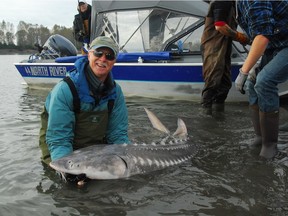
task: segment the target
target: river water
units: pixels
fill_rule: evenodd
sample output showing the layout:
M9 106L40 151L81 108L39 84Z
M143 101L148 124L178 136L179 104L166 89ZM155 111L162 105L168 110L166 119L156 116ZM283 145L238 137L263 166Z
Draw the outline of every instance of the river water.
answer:
M179 166L144 175L135 176L128 179L117 180L91 181L81 188L69 183L62 182L54 172L48 169L44 169L40 161L40 151L38 147L38 135L40 123L39 115L42 109L48 91L42 90L32 90L22 84L23 80L12 63L28 57L16 55L0 55L0 91L0 190L0 215L32 216L41 215L63 216L70 215L122 215L141 216L172 215L221 216L226 215L249 216L256 215L266 216L270 215L281 216L288 215L288 158L285 154L280 156L272 161L261 160L258 156L259 151L254 151L249 148L249 144L253 139L253 130L249 118L248 103L227 103L225 114L208 117L199 114L199 102L171 101L137 98L127 98L127 102L129 114L129 137L136 142L148 142L157 141L160 135L152 128L143 108L146 107L155 113L163 123L172 131L176 129L177 116L182 118L187 126L190 138L189 143L200 146L198 152L192 160ZM280 152L286 152L288 148L288 132L280 132L279 143ZM281 122L285 122L288 118L287 110L281 107Z

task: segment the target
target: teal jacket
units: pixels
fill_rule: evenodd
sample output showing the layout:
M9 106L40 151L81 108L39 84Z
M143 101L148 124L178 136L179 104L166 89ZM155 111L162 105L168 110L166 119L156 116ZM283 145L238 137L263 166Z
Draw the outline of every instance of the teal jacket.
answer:
M49 116L46 134L46 140L52 161L62 157L72 152L73 150L73 144L75 121L75 114L73 110L73 97L70 89L67 83L62 81L55 86L46 98L45 107ZM96 106L94 98L90 96L88 85L84 71L84 66L89 63L87 58L81 58L75 62L75 66L76 70L71 71L68 74L74 83L80 99L81 110L88 111L100 111L107 110L107 104L109 99L114 99L114 105L112 111L109 116L109 120L106 135L107 142L110 144L117 144L130 143L128 136L128 113L123 93L120 86L116 83L115 87L104 97L100 101Z

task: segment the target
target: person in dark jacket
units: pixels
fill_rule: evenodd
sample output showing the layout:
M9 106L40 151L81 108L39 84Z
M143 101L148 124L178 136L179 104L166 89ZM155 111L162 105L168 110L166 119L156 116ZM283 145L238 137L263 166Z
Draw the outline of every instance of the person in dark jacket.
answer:
M242 33L236 31L237 25L235 15L235 1L221 1L209 1L210 5L207 16L206 15L204 30L201 39L201 43L203 63L203 77L205 84L202 93L201 105L203 113L210 115L212 114L212 104L216 111L224 111L224 103L232 85L231 76L231 62L232 40L245 44L249 43L249 38Z
M88 45L90 42L90 36L91 30L90 32L91 26L91 11L92 7L84 0L78 0L78 8L79 13L75 15L73 23L73 32L75 40L79 42L83 43L82 51L82 55L86 53L88 49Z
M42 126L40 130L40 136L39 145L42 151L42 160L45 164L69 154L75 150L81 148L94 144L117 144L130 143L128 136L128 113L123 93L120 86L114 81L111 72L116 60L117 55L119 51L118 47L114 41L108 37L100 36L92 41L88 54L88 58L85 56L79 59L75 63L75 69L69 72L66 78L55 86L49 94L46 99L43 113L41 115L41 120Z

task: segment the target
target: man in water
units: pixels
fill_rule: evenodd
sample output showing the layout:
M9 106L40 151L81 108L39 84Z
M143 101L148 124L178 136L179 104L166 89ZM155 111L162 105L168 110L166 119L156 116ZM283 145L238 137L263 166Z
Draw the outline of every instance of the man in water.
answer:
M47 97L45 102L44 111L41 115L41 120L42 126L40 132L40 136L39 145L42 151L42 161L47 164L52 161L67 155L77 149L89 146L95 144L117 144L130 143L128 136L128 113L123 93L120 86L114 81L111 72L116 60L119 50L117 45L110 37L100 36L93 40L88 51L88 58L84 57L79 59L75 62L75 69L69 71L67 76L54 87Z

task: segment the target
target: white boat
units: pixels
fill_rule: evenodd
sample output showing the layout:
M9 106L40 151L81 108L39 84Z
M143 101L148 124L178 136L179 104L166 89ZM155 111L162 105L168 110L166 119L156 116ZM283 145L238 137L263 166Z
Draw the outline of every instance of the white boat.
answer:
M135 96L181 100L200 100L202 90L204 83L202 77L202 59L200 49L200 40L203 30L205 17L209 5L203 1L165 1L161 0L155 1L133 1L107 0L103 1L92 0L92 26L91 39L103 34L112 38L117 42L120 48L120 54L112 71L114 78L121 86L126 97ZM45 49L38 55L33 55L27 60L14 64L29 87L36 88L51 87L64 77L67 71L73 68L73 62L82 56L76 56L74 44L60 37L60 45L50 46L56 36L52 36L44 45ZM234 81L246 55L246 49L236 41L233 45L232 58L232 80ZM247 96L239 93L233 86L228 96L227 101L247 101ZM285 84L281 92L288 90Z

